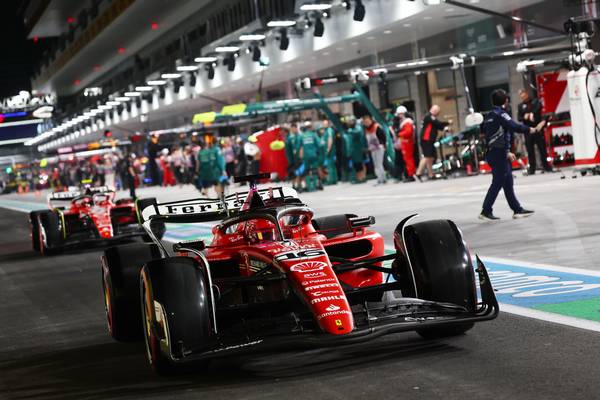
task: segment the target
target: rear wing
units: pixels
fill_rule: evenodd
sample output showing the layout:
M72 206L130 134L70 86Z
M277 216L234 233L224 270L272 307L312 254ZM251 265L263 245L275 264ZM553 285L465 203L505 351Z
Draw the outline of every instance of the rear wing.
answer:
M183 200L150 205L144 208L141 214L143 223L152 220L160 220L166 222L203 222L218 221L223 219L242 210L250 192L246 191L232 194L222 199L196 198L198 199ZM291 200L299 201L298 195L295 189L288 187L278 187L258 190L257 193L266 204L274 202L283 202Z
M102 193L113 192L115 191L107 186L102 186L100 187L91 187L84 189L78 189L75 187L69 187L69 190L61 192L54 192L47 195L47 202L50 207L52 207L52 202L57 202L55 201L64 202L71 201L79 197L87 194L92 195Z

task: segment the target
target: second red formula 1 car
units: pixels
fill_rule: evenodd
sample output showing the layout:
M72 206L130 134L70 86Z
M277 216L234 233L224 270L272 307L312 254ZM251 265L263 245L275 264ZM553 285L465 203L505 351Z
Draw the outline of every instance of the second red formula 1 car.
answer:
M255 183L261 176L249 176L237 180L250 181L250 191L219 200L197 199L149 205L142 210L143 225L154 240L154 244L134 244L108 248L102 258L104 296L110 334L119 341L144 337L149 361L157 373L168 373L188 361L208 359L244 349L274 346L324 346L368 340L379 335L414 330L426 338L457 335L470 329L475 322L493 319L498 315L498 305L484 265L478 260L477 272L481 294L478 301L474 268L470 254L456 225L448 220L414 222L410 216L399 223L394 234L395 253L385 255L383 236L370 228L375 218L343 214L314 219L313 211L299 200L295 191L286 187L258 190ZM196 223L220 220L212 231L214 239L208 244L201 240L175 243L169 249L152 233L152 221ZM393 261L390 267L384 267L384 261Z
M105 242L136 237L147 237L147 233L139 224L139 210L147 204L152 204L154 199L135 200L128 198L115 201L115 192L107 187L97 187L95 188L73 189L63 192L55 192L48 195L48 210L32 211L29 216L33 249L44 254L50 254L58 250L91 242ZM164 223L158 222L153 227L160 238L165 231ZM57 205L62 202L62 206Z

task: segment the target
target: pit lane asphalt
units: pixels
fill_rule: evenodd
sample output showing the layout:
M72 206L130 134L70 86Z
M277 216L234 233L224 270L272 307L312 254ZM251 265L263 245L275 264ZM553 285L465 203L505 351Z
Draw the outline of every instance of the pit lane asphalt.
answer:
M107 334L102 299L99 259L100 249L93 248L44 258L30 250L26 214L0 208L0 399L129 399L150 398L197 399L208 395L212 399L351 398L454 399L598 399L597 385L600 378L598 342L600 338L597 333L502 313L497 320L479 324L466 335L449 340L425 341L413 333L392 335L358 345L298 352L281 352L259 355L250 354L214 361L207 372L194 371L182 376L162 378L154 376L146 362L142 343L122 344L112 341Z

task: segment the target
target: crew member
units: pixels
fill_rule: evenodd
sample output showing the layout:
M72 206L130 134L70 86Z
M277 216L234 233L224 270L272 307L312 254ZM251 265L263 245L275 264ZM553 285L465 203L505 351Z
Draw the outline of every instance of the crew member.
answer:
M134 166L134 159L135 155L132 153L127 155L124 159L124 168L126 183L129 189L130 193L130 197L134 200L137 198L136 193L136 185L135 181L136 173Z
M325 118L322 123L324 131L323 138L323 147L325 166L327 170L327 174L326 183L330 185L337 184L338 180L337 168L336 163L336 133L333 127L331 127L329 120Z
M222 195L221 177L226 176L224 159L218 146L214 146L212 136L206 135L205 140L206 144L202 145L197 157L198 159L197 165L198 187L204 196L208 196L208 189L214 186L218 196Z
M303 177L306 181L306 191L313 191L322 187L321 183L319 181L317 170L319 165L320 145L320 141L318 136L312 129L312 124L309 120L304 123L304 128L300 136L300 148L299 152L301 161L304 165L304 170Z
M531 127L535 127L542 122L541 109L541 104L537 98L532 99L528 91L524 89L518 90L521 102L518 107L518 120L525 125ZM553 171L547 160L546 142L544 130L534 133L525 135L525 139L529 164L528 174L533 175L536 171L536 159L535 146L538 147L543 168L547 172Z
M386 153L387 144L387 140L385 132L373 119L372 115L366 114L362 119L369 151L370 151L373 163L374 170L377 178L377 185L385 184L387 182L386 178L386 174L384 166L384 161Z
M347 118L348 129L348 133L351 139L351 150L350 157L354 170L356 173L356 178L355 183L362 183L366 182L366 169L364 163L367 145L365 136L361 128L357 126L355 116L352 115Z
M421 181L421 176L426 168L430 179L433 179L433 166L436 156L435 143L438 139L441 130L442 130L453 122L451 119L446 122L437 120L441 110L438 105L433 105L425 116L422 122L422 129L420 137L421 150L423 154L423 157L420 161L415 176Z
M493 178L483 204L483 208L479 219L492 221L500 219L493 215L492 208L500 190L503 189L508 203L514 213L512 218L521 218L531 216L533 212L523 208L517 199L513 187L512 162L517 158L511 151L513 136L514 132L534 133L541 129L542 125L535 128L515 122L506 111L508 104L508 96L504 90L498 89L492 93L491 97L493 108L486 116L482 128L487 144L486 159L492 169Z
M301 163L299 152L301 140L300 142L300 138L298 124L297 122L292 122L286 136L285 147L286 155L288 162L288 175L292 182L294 188L299 190L301 185L301 176L296 175L296 171L299 167Z
M414 136L415 132L413 120L407 116L407 110L405 106L399 106L396 110L396 115L398 119L397 138L397 143L399 143L399 148L401 157L404 161L404 170L406 177L405 181L411 182L415 180L414 175L416 170L414 158ZM395 156L398 158L399 154Z

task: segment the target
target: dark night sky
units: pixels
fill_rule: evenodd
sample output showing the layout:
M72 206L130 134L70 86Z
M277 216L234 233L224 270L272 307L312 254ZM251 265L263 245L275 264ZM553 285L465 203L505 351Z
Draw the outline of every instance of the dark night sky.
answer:
M30 81L32 66L32 42L27 40L21 16L17 15L20 1L16 0L4 0L2 6L3 10L0 14L0 37L2 38L0 54L0 99L17 94L21 90L30 90Z

